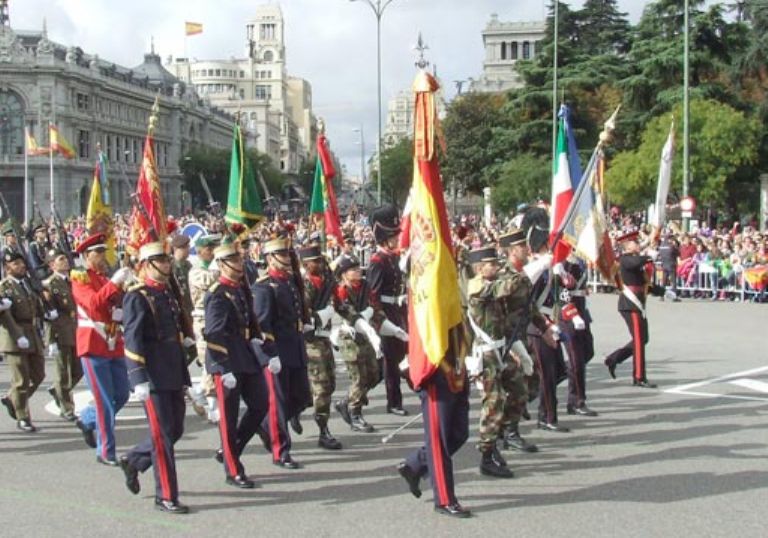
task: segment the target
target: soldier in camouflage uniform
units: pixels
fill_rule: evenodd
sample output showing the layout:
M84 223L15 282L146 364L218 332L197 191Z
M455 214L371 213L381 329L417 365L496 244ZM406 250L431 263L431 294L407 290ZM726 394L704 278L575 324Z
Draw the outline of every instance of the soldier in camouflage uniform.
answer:
M74 402L72 396L72 390L83 377L82 365L76 354L75 348L76 340L76 312L69 275L69 260L62 250L55 249L50 250L47 256L48 265L52 274L43 283L45 297L48 302L58 313L58 318L49 322L50 328L50 344L55 358L56 372L56 380L53 386L48 390L59 408L61 417L70 421L76 420Z
M333 437L328 427L332 397L336 387L335 362L330 340L331 319L334 311L332 303L333 294L336 288L335 279L328 269L326 261L317 245L311 245L298 250L298 254L304 265L305 271L304 277L305 303L309 308L313 320L314 330L304 333L308 358L308 373L313 397L314 417L320 431L318 446L331 450L342 449L341 443Z
M334 298L334 309L344 320L339 332L340 347L344 356L351 381L347 397L335 403L335 407L345 421L350 425L352 430L369 433L375 430L362 416L362 407L368 403L367 393L379 382L379 369L377 357L381 356L381 340L370 323L376 314L370 303L370 294L367 283L362 277L359 260L351 255L342 255L338 261L336 272L341 276L341 283L337 288ZM379 319L384 317L378 314Z

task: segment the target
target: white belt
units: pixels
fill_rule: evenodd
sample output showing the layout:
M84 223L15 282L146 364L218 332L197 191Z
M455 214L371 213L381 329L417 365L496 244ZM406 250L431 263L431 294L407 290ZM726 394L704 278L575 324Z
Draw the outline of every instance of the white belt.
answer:
M477 344L474 346L474 350L481 353L490 352L494 351L498 349L502 349L506 344L506 339L502 338L503 339L496 340L489 343Z
M205 314L205 313L204 309L195 308L197 309L193 309L191 315L194 317L203 318Z
M314 332L314 336L317 337L330 337L331 331L327 330L320 329L316 329Z
M569 293L571 297L585 297L588 295L587 294L586 290L569 290Z
M113 351L116 347L118 333L116 331L115 335L109 336L106 331L106 323L94 321L88 316L86 311L80 306L77 307L79 316L77 322L78 327L94 329L99 336L107 343L108 350Z
M381 302L386 304L403 305L407 297L406 295L392 296L381 295L380 298Z

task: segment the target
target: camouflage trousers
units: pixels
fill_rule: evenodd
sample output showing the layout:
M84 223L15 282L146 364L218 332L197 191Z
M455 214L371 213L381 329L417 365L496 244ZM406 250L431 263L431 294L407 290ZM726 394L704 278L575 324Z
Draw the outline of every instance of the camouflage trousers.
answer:
M365 338L359 335L355 339L348 337L342 338L341 346L351 383L347 397L350 414L359 414L363 406L368 403L367 393L379 383L379 366L374 349Z
M336 387L335 362L329 338L319 337L306 344L308 359L308 374L312 393L315 416L330 416L330 406L333 393Z
M521 368L507 358L502 365L494 353L483 353L483 371L482 375L483 393L481 415L480 420L478 449L483 452L493 448L499 436L509 425L518 423L523 410L528 400L528 384Z
M216 397L216 390L213 376L207 373L205 366L206 348L206 343L203 337L203 331L205 327L205 319L200 317L193 317L193 329L196 336L197 358L198 363L201 367L201 375L199 385L201 389L207 397Z

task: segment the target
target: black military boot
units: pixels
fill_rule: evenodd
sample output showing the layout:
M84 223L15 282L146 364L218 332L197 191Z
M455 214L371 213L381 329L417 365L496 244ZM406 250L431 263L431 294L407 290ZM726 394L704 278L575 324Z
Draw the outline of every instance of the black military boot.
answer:
M328 428L327 423L328 417L319 415L315 415L315 420L320 431L318 442L319 447L329 450L339 450L342 448L342 444L332 435Z
M514 478L514 473L507 467L506 463L499 453L496 447L482 451L482 456L480 466L480 470L481 474L502 478Z
M291 427L298 435L302 435L303 431L303 427L300 421L300 416L298 415L290 419L289 423Z
M350 413L351 425L351 430L356 431L367 433L371 433L375 431L373 426L368 423L363 417L360 411L354 412L354 411Z
M520 435L517 424L509 427L509 430L504 437L503 442L503 447L506 449L513 449L529 453L533 453L538 452L538 447L534 444L527 441Z
M350 425L352 424L351 419L347 398L343 398L335 403L335 407L337 411L345 422Z

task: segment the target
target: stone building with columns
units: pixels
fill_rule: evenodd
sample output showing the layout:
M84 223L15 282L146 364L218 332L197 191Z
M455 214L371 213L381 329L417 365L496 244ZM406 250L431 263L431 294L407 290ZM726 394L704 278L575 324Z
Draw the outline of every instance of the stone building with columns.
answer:
M50 187L49 159L48 155L28 157L27 173L29 194L27 212L31 215L32 201L36 201L47 216L51 194L62 216L83 214L88 200L99 144L108 158L112 205L118 213L128 210L139 171L150 111L155 97L159 95L160 115L155 134L155 153L168 213L179 214L184 195L179 161L190 146L197 144L220 148L231 148L233 116L215 108L162 67L161 59L153 50L146 54L142 63L132 68L120 66L89 53L76 46L66 46L50 41L45 28L41 31L13 30L10 26L6 0L0 0L0 186L15 216L22 220L25 213L24 202L25 154L24 131L26 127L40 146L48 146L48 123L55 122L60 133L76 150L75 159L67 160L60 156L53 156L53 194Z
M470 82L470 91L485 92L500 92L521 87L524 83L515 69L516 61L533 59L539 51L539 44L545 36L546 26L545 22L501 22L497 14L492 14L491 19L482 33L482 37L485 50L485 59L483 63L483 71L479 78Z

